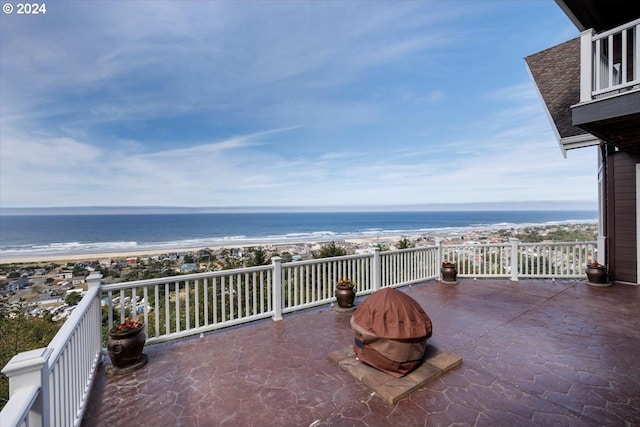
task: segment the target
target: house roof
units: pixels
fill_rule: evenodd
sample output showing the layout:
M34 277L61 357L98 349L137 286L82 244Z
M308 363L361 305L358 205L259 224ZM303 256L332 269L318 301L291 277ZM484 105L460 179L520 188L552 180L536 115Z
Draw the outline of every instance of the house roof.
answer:
M572 124L572 115L571 106L578 103L580 99L580 39L576 38L529 56L525 60L545 106L550 120L553 126L558 140L563 151L573 148L596 144L597 140L590 134Z

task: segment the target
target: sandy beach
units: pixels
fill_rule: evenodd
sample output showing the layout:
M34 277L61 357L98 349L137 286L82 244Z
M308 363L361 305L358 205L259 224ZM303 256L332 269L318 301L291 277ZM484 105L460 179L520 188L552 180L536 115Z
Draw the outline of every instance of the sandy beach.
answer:
M0 256L0 264L23 264L41 262L51 262L60 263L87 260L116 259L123 259L135 257L143 257L174 253L182 254L189 253L194 253L204 249L208 249L215 251L226 249L257 247L278 250L284 250L296 246L309 246L325 244L332 241L341 242L352 245L369 245L374 246L379 243L387 244L392 244L399 241L402 236L386 236L382 238L377 237L367 238L337 239L324 239L300 241L295 241L284 243L267 243L263 241L252 242L246 242L235 244L201 246L197 247L187 247L120 251L68 254L41 255L25 256Z
M84 260L117 259L122 259L134 257L141 257L158 255L170 253L183 253L196 252L203 249L220 250L226 248L230 249L235 248L257 246L265 246L265 244L245 244L218 246L175 248L151 249L135 251L123 251L92 253L70 254L44 255L22 256L0 256L0 264L44 262L54 262L58 263Z

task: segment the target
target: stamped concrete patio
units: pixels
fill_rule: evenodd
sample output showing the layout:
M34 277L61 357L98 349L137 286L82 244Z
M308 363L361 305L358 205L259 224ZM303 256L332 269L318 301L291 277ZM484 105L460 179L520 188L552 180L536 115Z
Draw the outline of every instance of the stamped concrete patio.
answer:
M462 280L457 286L431 282L401 289L419 302L433 320L434 333L430 344L463 357L462 365L441 376L394 405L390 405L357 380L331 363L326 355L351 344L353 336L349 326L350 313L338 313L328 306L285 316L282 322L267 320L191 338L145 347L150 363L131 374L119 377L106 377L103 364L96 379L82 426L423 426L476 425L499 426L595 426L640 426L640 287L625 285L600 288L588 287L584 281L536 281Z

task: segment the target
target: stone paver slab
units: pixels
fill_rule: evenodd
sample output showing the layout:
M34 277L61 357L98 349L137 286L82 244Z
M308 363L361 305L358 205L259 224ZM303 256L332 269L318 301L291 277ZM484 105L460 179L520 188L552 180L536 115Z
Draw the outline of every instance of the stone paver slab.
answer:
M431 345L426 352L424 361L417 369L402 377L396 378L358 360L352 348L348 347L329 353L327 357L342 370L347 372L373 390L380 397L390 404L394 404L448 371L462 364L462 358L452 353L436 350Z

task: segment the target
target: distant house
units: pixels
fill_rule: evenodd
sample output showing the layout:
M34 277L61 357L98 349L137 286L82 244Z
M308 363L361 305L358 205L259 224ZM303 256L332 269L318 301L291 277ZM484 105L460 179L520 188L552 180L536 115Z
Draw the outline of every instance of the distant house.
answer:
M71 282L73 286L77 285L81 285L86 283L86 279L85 276L76 276L74 277L73 277Z
M57 303L63 303L64 299L60 296L55 296L45 295L40 297L39 297L37 301L36 300L37 304L43 305L47 305Z
M26 277L20 277L20 278L11 282L4 287L6 291L11 292L15 292L30 286L30 280Z
M56 274L55 278L58 280L64 281L68 280L72 280L73 276L73 271L71 270L63 270Z
M598 262L606 265L612 281L636 284L640 283L640 34L640 2L636 0L555 0L581 33L579 37L529 56L525 59L547 111L563 154L570 150L590 146L598 146L599 216L598 247Z
M187 273L197 271L197 265L194 263L186 263L180 266L180 272L183 273Z

